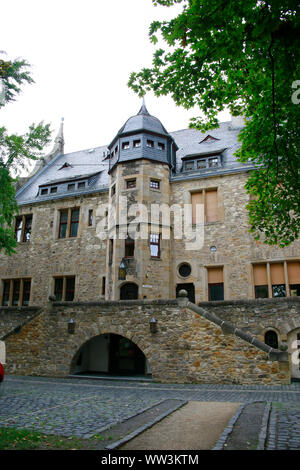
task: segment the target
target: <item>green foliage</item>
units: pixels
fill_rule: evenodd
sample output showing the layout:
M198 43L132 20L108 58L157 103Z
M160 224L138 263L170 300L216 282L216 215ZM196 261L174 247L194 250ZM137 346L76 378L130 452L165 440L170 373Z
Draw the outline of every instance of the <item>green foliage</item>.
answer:
M41 151L45 145L49 143L51 134L49 124L44 125L41 121L38 125L32 124L25 135L9 135L5 127L0 127L0 251L4 250L6 254L12 254L16 245L16 241L14 235L14 217L18 210L17 204L15 198L15 186L16 180L11 176L21 168L25 168L28 161L37 159L41 155ZM0 60L0 78L5 90L4 96L0 100L0 108L10 102L15 100L15 96L21 92L20 86L26 82L31 84L33 80L27 70L28 64L23 60L8 61Z
M149 33L150 39L154 44L158 43L158 33L167 45L167 50L160 48L153 54L153 66L131 74L128 85L141 96L151 89L158 96L170 94L176 104L188 109L197 105L206 117L196 117L191 120L191 126L204 131L218 126L217 114L228 107L233 115L244 115L246 124L240 135L241 146L236 155L241 162L251 162L256 169L250 175L246 188L250 195L250 201L248 205L250 229L254 236L270 244L288 245L298 237L300 225L300 156L299 133L300 104L295 104L292 99L293 83L300 79L300 16L297 0L272 0L268 1L246 0L153 0L153 3L169 7L177 3L182 3L182 12L170 21L152 23Z

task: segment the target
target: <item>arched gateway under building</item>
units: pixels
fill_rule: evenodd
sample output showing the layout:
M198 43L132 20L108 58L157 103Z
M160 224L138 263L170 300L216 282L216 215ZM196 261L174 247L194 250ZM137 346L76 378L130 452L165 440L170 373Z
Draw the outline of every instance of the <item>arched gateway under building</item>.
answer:
M137 345L127 338L116 334L109 333L93 337L83 344L74 356L71 366L71 374L86 375L100 375L123 376L150 376L151 374L149 363L146 357Z

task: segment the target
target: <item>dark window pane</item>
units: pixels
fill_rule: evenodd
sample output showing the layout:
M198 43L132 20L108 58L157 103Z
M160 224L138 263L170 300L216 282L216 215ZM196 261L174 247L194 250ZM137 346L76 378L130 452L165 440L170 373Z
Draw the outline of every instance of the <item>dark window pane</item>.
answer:
M286 288L284 284L280 284L282 285L272 285L272 289L273 297L285 297L286 295Z
M75 184L74 183L72 184L68 184L67 190L70 191L74 191L75 189Z
M266 344L275 349L278 349L278 337L276 332L272 330L265 332L265 344Z
M224 287L223 283L217 283L215 284L209 284L209 300L211 301L224 300Z
M134 257L134 249L135 243L134 245L134 240L128 237L125 241L125 258L130 258Z
M89 210L88 217L88 225L91 226L93 225L93 210L91 210L93 209Z
M147 147L154 148L154 141L153 140L149 140L148 138L147 143Z
M50 190L51 193L57 193L57 187L52 187Z
M73 209L71 212L71 224L70 233L70 237L77 237L78 232L79 220L79 209Z
M9 280L5 280L4 282L3 280L3 296L2 305L4 306L8 306L9 304L10 285L10 281Z
M41 189L41 195L47 195L48 193L48 188L43 188L45 189Z
M179 267L179 274L183 277L188 277L190 275L191 271L191 266L188 264L184 264Z
M23 300L22 305L24 306L28 306L29 304L30 295L31 281L29 280L24 280L23 285Z
M65 238L67 233L67 227L68 215L68 211L61 211L60 216L60 221L59 234L59 238Z
M20 280L13 280L13 293L12 304L13 306L17 306L19 302L20 290Z
M264 285L260 286L255 286L255 298L268 298L268 287L267 285Z
M134 179L132 180L127 180L126 183L126 188L128 189L137 187L136 186L136 180Z
M160 143L159 141L158 145L158 149L162 151L165 150L165 144L164 143Z
M85 187L85 182L79 182L78 185L78 189L84 189Z
M293 296L300 296L300 284L295 284L297 285L290 285L290 295Z
M61 301L62 300L63 290L63 278L55 278L55 281L54 294L57 301Z
M74 297L75 287L75 277L68 277L70 278L66 278L66 296L65 300L68 301L73 301Z
M133 147L136 148L137 148L141 146L141 141L139 140L134 140L133 143Z

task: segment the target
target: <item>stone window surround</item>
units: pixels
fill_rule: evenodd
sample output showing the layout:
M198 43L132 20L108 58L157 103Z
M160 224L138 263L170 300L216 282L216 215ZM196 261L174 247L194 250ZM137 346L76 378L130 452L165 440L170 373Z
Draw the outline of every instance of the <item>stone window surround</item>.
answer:
M56 241L73 240L77 239L81 237L81 228L82 224L81 221L82 215L82 211L79 205L70 206L66 205L67 206L59 206L55 211L53 229L53 237ZM60 215L61 211L68 210L68 228L69 226L67 233L69 232L69 228L70 228L69 224L71 219L71 210L73 210L74 209L79 209L79 220L77 236L75 237L71 237L67 236L64 238L59 238L60 219Z
M15 236L16 234L17 220L21 218L22 218L22 226L20 240L18 243L26 243L30 242L32 230L33 222L33 214L31 213L27 213L29 214L21 214L15 217ZM30 236L28 240L25 240L25 236L26 234L25 230L26 224L26 218L29 218L27 217L31 217L31 223Z
M11 277L2 278L1 280L0 293L0 305L2 306L3 302L4 286L4 281L10 281L10 286L9 301L8 306L12 306L13 284L12 280L13 281L20 281L20 293L19 298L18 307L22 307L23 305L24 285L24 281L30 281L31 285L30 286L30 293L29 304L30 306L32 294L32 284L33 286L32 278L27 276L9 276Z
M151 176L149 183L149 187L150 191L161 192L161 181L162 183L161 179L156 178L152 178ZM152 187L151 184L152 182L157 183L158 183L158 188Z
M300 258L294 258L292 259L283 260L281 259L277 260L263 261L253 261L251 264L251 277L250 282L252 293L253 299L255 299L255 294L254 271L254 265L266 265L267 270L268 288L268 298L274 298L273 295L272 290L271 271L270 264L283 264L285 281L286 295L285 297L291 297L290 290L290 284L288 279L288 275L287 264L290 263L300 261Z
M201 299L204 301L209 301L209 297L208 278L208 269L215 268L222 268L223 270L223 284L224 296L224 300L229 299L230 299L229 285L228 280L229 272L228 268L226 264L210 264L204 266L204 284L205 288L204 291L205 299Z
M75 300L76 290L76 280L77 276L74 274L66 274L68 275L62 274L61 273L59 274L52 275L51 286L51 295L55 296L55 279L56 279L62 278L63 280L62 300L60 301L65 301L66 291L66 286L67 278L74 278L74 297L73 301Z

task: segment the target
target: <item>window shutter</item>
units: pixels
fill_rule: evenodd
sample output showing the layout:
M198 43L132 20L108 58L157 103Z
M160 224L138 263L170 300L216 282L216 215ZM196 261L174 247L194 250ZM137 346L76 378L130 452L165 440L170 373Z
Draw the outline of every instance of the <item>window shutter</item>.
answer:
M206 191L205 195L206 201L206 221L209 222L213 222L218 220L218 207L217 194L217 190L209 190L211 191Z
M275 263L270 265L271 275L271 281L272 285L281 284L285 284L284 270L284 266L283 263Z
M300 262L288 262L287 265L288 274L289 284L300 284Z
M223 268L221 267L217 267L219 268L208 268L208 282L209 284L213 283L214 284L219 283L223 283Z
M263 285L268 285L267 270L266 264L261 264L257 265L254 265L253 267L254 281L254 285L258 286Z
M199 204L203 204L202 192L197 192L199 193L193 193L191 194L192 206L192 224L196 224L198 222L202 222L197 220L196 219L196 205Z

